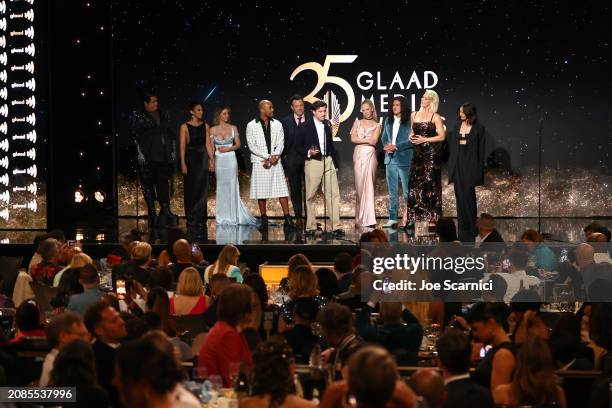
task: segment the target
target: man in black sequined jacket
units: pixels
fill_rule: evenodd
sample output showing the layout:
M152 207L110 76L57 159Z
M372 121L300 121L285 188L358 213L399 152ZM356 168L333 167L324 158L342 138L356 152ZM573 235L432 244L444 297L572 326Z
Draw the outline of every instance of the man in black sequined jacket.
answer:
M171 181L176 159L176 137L170 127L168 116L158 109L158 97L153 93L145 93L143 99L144 108L133 112L131 119L131 127L132 137L137 153L137 171L149 216L149 224L150 230L157 225L157 218L155 208L156 199L161 207L159 216L168 219L177 217L170 212L169 205L170 199Z

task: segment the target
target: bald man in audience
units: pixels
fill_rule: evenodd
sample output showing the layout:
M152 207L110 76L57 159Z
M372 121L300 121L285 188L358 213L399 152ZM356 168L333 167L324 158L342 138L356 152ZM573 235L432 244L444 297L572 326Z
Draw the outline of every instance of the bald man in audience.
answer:
M592 283L601 279L608 281L612 281L612 265L607 263L596 264L594 256L595 251L592 245L585 243L577 245L576 252L576 263L582 277L584 284L584 289L587 294ZM612 301L612 293L610 296Z
M416 394L424 398L429 408L442 408L445 403L445 393L444 380L441 374L437 370L430 368L418 369L409 379L408 384Z
M195 267L199 272L202 277L203 275L203 269L199 267L192 262L192 249L190 243L185 239L179 239L173 244L172 249L174 254L176 258L176 262L168 265L171 270L172 270L175 282L178 282L179 274L185 269L189 267Z

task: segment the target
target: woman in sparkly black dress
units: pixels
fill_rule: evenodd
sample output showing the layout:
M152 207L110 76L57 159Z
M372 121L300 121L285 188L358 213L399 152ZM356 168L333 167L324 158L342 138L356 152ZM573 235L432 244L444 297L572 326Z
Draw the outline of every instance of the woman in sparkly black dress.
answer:
M405 227L412 227L416 221L427 221L431 224L435 223L442 214L441 159L442 145L445 139L445 132L441 117L437 113L439 102L438 94L432 90L426 90L421 99L421 109L411 115L412 125L410 140L414 145L414 153L409 175L409 184L408 211L404 221Z

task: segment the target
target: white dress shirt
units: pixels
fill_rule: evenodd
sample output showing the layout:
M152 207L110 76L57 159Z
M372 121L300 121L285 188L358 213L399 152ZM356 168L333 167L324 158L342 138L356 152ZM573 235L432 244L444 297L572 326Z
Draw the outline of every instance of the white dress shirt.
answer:
M474 248L479 248L481 243L490 235L492 231L483 236L482 238L478 233L476 236L475 241Z
M392 130L392 144L395 145L396 145L396 141L399 130L401 117L400 119L396 116L394 116L394 120Z
M326 155L325 144L325 126L323 122L321 122L315 118L314 120L315 128L316 128L319 142L320 150L324 157Z

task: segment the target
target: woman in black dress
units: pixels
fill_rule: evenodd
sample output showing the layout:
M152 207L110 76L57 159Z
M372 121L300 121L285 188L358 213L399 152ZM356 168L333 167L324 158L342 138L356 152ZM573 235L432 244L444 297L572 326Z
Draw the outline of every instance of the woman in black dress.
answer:
M442 145L445 139L445 131L441 117L437 113L439 102L438 94L432 90L426 90L421 99L421 109L411 114L412 127L409 139L414 145L414 153L409 175L409 193L407 206L408 210L404 222L406 228L413 228L415 221L428 221L430 226L435 226L435 222L440 218L442 213L441 164L441 157Z
M180 149L181 171L184 175L184 205L187 222L187 233L191 241L199 241L204 239L203 233L207 211L208 183L209 171L214 170L214 150L209 134L209 125L203 121L204 108L200 102L192 102L189 106L190 120L180 126Z
M449 154L448 169L448 182L454 184L458 223L458 239L463 242L473 242L477 233L476 225L477 217L477 208L475 186L483 184L485 157L485 128L478 122L476 108L473 104L466 102L458 108L459 121L448 135L447 142Z

